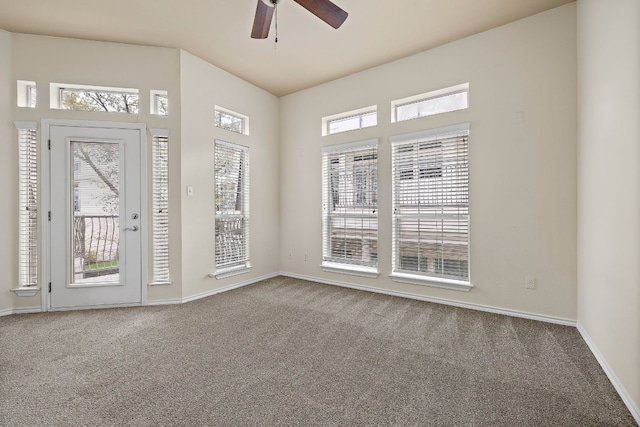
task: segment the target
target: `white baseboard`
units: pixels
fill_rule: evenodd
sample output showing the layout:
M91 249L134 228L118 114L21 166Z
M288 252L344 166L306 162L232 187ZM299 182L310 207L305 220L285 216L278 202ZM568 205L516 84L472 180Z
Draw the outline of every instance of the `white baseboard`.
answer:
M162 300L158 300L148 301L147 305L152 306L165 305L180 304L189 302L208 297L214 295L250 285L260 281L270 279L278 276L281 273L274 273L233 284L223 287L214 289L180 299Z
M42 312L42 311L41 307L29 307L25 308L19 308L0 310L0 317L16 314L25 314L38 313Z
M631 413L638 425L640 425L640 410L637 404L633 400L627 391L593 341L582 324L578 321L577 328L584 340L599 363L616 390Z
M376 293L442 304L469 309L522 318L567 326L576 327L576 321L569 319L525 312L477 304L460 302L443 298L432 297L428 297L416 294L373 287L315 277L307 276L286 272L280 272L280 275L304 280L313 281L336 286L344 287Z

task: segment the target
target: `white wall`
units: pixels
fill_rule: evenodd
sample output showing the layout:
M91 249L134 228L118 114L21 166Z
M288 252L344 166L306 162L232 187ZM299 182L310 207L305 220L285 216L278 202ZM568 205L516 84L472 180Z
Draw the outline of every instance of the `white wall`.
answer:
M18 215L17 203L18 193L16 183L18 171L17 164L18 155L17 144L12 118L12 106L15 101L15 84L12 78L12 62L11 47L12 35L6 31L0 30L0 143L2 147L2 156L0 156L0 193L3 201L0 205L0 312L13 308L13 295L9 290L18 286L18 270L17 249L18 237L17 228Z
M13 63L12 92L13 120L39 121L44 118L99 121L142 122L149 128L165 128L170 130L170 175L180 177L180 54L178 49L171 49L19 34L12 34L12 59ZM139 114L135 115L113 113L54 110L49 108L49 86L51 82L117 87L132 87L140 90ZM171 267L174 282L172 286L153 287L148 290L150 300L176 298L181 296L180 229L179 179L170 187ZM17 107L15 101L15 79L36 81L38 90L38 103L35 109ZM15 166L14 161L7 174L11 173L2 183L0 197L10 201L10 212L17 212L17 173L9 171ZM167 90L169 98L169 116L165 117L150 114L150 90ZM12 307L40 307L41 294L31 298L13 296ZM2 257L0 268L3 272L13 270L11 283L17 283L16 258ZM17 253L17 235L8 250L13 254ZM148 160L150 160L150 141L148 136ZM14 230L18 218L10 222ZM42 186L46 185L46 177L42 177ZM151 241L147 244L151 255ZM17 145L16 141L11 141L12 146ZM2 168L2 174L9 169ZM16 153L11 159L18 158Z
M279 236L279 201L280 192L278 179L279 157L279 117L278 98L186 52L181 53L182 133L182 240L183 296L188 297L208 292L222 287L272 274L279 270L278 240ZM250 255L253 268L249 273L221 280L208 277L215 269L214 256L215 252L214 168L214 139L219 139L250 147ZM214 104L250 117L250 135L242 135L214 127ZM185 196L186 186L193 186L194 196Z
M284 271L306 276L339 281L567 319L576 318L576 38L575 4L571 4L416 55L281 98L281 262ZM387 275L391 272L391 172L389 136L470 121L471 282L476 287L467 293L392 282ZM369 279L321 271L321 146L367 139L379 136L379 279ZM390 101L396 99L466 82L470 83L470 106L468 110L394 124L390 124ZM374 104L378 105L378 127L321 137L321 117ZM525 290L525 276L536 276L538 288L534 291Z
M634 402L636 419L640 420L640 298L640 3L636 0L615 0L604 2L597 0L579 0L577 8L578 32L578 312L579 325L608 365L626 391L626 396Z

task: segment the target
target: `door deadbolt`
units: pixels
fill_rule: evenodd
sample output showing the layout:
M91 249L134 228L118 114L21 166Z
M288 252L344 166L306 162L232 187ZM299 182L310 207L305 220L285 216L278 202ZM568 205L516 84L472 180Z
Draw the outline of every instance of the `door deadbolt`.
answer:
M133 213L131 216L132 219L135 220L139 218L139 215L137 213Z

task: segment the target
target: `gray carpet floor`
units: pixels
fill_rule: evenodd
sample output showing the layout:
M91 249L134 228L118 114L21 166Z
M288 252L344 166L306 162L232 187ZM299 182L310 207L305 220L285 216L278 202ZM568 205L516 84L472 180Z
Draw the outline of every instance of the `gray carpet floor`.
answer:
M575 328L560 326L325 285L281 276L184 305L18 315L0 318L0 424L5 426L170 426L312 425L493 426L635 426L634 420Z

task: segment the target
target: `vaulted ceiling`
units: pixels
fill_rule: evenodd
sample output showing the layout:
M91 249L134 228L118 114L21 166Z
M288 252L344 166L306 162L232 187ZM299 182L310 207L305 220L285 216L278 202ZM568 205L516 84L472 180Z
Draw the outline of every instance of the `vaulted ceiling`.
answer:
M278 96L291 93L434 47L574 1L571 0L332 0L349 14L345 23L336 31L292 0L281 0L278 7L278 44L274 39L275 30L272 25L270 37L264 40L251 39L250 34L257 0L108 0L0 0L0 28L13 32L179 48L183 49Z

